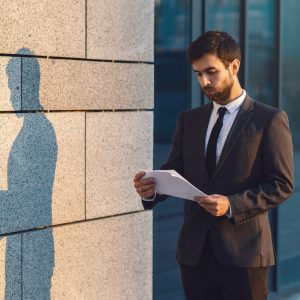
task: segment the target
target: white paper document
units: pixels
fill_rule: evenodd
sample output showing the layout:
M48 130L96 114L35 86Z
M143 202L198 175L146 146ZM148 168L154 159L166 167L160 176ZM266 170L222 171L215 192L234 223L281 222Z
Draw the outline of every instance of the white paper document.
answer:
M177 197L186 199L193 200L195 196L208 196L204 193L198 189L194 186L178 173L174 170L151 170L153 171L146 170L142 170L145 172L145 176L142 178L147 178L151 177L155 178L156 184L156 192L162 194L169 195Z

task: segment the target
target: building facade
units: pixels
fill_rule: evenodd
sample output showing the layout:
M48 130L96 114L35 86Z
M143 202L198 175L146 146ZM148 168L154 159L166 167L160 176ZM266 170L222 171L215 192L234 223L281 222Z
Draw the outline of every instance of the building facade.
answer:
M287 111L293 136L295 168L295 191L293 196L281 206L271 211L270 218L277 257L277 266L271 269L269 281L270 299L285 299L300 290L300 223L299 215L300 207L299 173L300 167L300 121L298 115L300 111L300 104L298 100L300 75L300 40L298 36L299 26L300 2L296 0L177 0L171 1L157 0L155 8L155 84L154 143L154 165L157 169L167 156L170 147L172 134L176 123L176 118L180 111L199 106L207 102L201 91L196 78L186 60L186 49L189 43L203 32L209 30L224 30L231 34L240 44L242 52L242 63L239 76L243 87L252 98ZM183 200L172 198L162 204L154 210L154 300L183 299L179 270L175 260L175 252L178 232L181 227Z
M0 265L0 299L10 300L27 299L91 299L100 300L152 299L152 212L145 212L132 184L133 177L138 169L152 169L154 76L154 0L148 0L36 0L32 1L2 0L1 4L0 21Z

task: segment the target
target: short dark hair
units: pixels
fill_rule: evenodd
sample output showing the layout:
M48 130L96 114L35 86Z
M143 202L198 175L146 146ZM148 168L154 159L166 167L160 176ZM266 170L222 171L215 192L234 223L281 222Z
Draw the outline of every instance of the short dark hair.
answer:
M192 42L189 46L187 52L187 57L189 62L192 63L201 58L206 54L213 54L217 56L223 63L226 67L235 59L241 60L241 55L240 48L236 41L227 33L222 31L207 31L202 35Z

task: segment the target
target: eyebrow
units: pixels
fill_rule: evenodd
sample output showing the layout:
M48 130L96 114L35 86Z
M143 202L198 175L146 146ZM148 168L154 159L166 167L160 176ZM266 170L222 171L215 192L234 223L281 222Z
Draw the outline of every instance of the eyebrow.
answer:
M213 69L216 70L216 68L214 67L209 67L205 69L202 71L202 72L195 69L193 71L197 73L202 73Z

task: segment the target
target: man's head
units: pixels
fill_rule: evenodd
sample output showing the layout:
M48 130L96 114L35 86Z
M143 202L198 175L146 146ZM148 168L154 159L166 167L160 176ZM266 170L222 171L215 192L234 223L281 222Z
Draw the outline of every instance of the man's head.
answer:
M193 64L194 70L197 74L199 82L204 92L209 99L220 104L225 104L239 95L241 89L239 83L237 76L240 64L241 58L240 48L233 38L225 32L217 31L208 31L191 43L188 49L187 55L189 62Z

